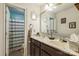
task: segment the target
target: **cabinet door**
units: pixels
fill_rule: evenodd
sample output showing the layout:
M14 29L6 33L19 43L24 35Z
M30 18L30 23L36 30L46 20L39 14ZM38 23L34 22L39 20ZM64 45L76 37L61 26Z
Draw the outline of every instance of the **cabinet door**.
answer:
M31 44L30 51L31 56L39 56L40 54L40 47L39 49L40 45L40 42L35 40L36 39L31 39L31 43L29 44Z
M34 46L35 50L35 56L39 56L40 54L40 42L36 40L33 39L32 42Z
M46 51L41 50L41 56L51 56L45 52Z
M30 49L30 52L31 56L35 56L35 47L32 45Z
M40 48L37 46L35 46L35 56L40 56Z
M35 49L34 42L33 44L31 40L30 45L30 55L33 56L35 55Z

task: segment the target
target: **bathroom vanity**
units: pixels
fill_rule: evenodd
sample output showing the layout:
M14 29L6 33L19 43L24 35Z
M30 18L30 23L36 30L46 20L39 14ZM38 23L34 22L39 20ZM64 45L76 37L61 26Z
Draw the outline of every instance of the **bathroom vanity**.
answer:
M51 12L46 11L42 12L40 14L40 31L37 32L40 32L40 36L38 35L32 35L29 42L30 47L29 51L30 49L30 55L33 56L79 56L79 52L76 51L76 52L73 50L77 50L72 47L73 45L75 47L74 43L73 43L70 41L68 41L70 39L70 34L66 33L64 28L62 27L63 25L63 23L61 27L57 24L59 23L57 22L61 22L62 21L58 21L56 17L56 14ZM63 29L64 31L61 30L61 28ZM66 41L68 42L62 42L65 41ZM42 32L42 36L41 34ZM63 41L61 41L62 39ZM60 24L61 26L61 23ZM53 39L55 40L52 40ZM78 45L79 47L79 44ZM72 48L74 49L71 49Z
M68 43L64 42L61 42L57 39L53 40L47 39L49 38L44 38L37 36L32 36L30 39L30 55L33 56L70 56L79 55L78 53L73 51L70 49L69 50L69 46Z

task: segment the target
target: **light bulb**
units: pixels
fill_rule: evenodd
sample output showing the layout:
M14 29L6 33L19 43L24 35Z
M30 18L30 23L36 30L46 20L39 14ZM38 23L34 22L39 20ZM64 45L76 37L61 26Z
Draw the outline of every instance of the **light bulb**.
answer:
M36 19L36 14L34 12L32 15L32 19Z
M45 10L49 8L49 5L47 3L45 6Z
M54 4L50 3L49 6L50 7L54 6Z

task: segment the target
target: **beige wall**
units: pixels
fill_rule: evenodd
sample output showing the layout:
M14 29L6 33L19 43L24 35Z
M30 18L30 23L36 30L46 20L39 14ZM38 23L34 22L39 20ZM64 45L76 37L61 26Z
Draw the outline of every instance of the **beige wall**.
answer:
M40 17L39 19L40 15L40 9L37 5L31 4L33 5L18 3L20 4L15 3L17 4L10 4L24 9L25 9L26 14L25 17L25 55L27 55L27 32L29 28L30 27L28 27L30 23L32 23L34 27L35 28L33 28L35 32L32 33L39 32L40 31L39 27L40 29ZM3 55L5 55L5 36L4 38L5 32L4 33L5 29L5 25L4 27L5 23L4 16L5 18L4 12L5 8L4 10L4 4L1 4L0 2L0 56ZM33 21L32 21L31 17L31 13L32 11L36 13L37 15L37 20Z
M6 55L5 54L5 40L4 37L5 39L4 34L4 6L1 2L0 4L0 56Z
M74 6L70 8L62 11L56 14L57 22L57 29L58 33L62 34L63 36L63 34L66 35L70 34L76 31L79 31L79 12L76 8L75 6ZM77 25L76 28L77 29L69 29L69 22L74 22L75 21ZM61 18L66 18L66 24L61 24Z

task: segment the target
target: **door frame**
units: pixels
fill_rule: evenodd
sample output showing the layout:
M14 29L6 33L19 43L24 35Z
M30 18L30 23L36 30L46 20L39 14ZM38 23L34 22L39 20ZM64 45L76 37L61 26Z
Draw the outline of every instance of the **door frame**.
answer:
M25 32L25 27L26 23L25 25L26 21L26 16L25 18L26 14L26 9L24 8L18 7L20 6L14 6L16 5L12 4L5 3L4 6L4 23L5 31L4 29L5 36L4 34L5 40L5 56L8 56L9 56L9 54L7 55L6 50L7 49L8 50L6 47L7 44L6 41L7 38L6 37L7 33L6 35L6 7L10 6L11 7L18 8L24 10L24 54L22 55L25 55L25 43L26 39L25 41L26 37L25 34L26 30Z

